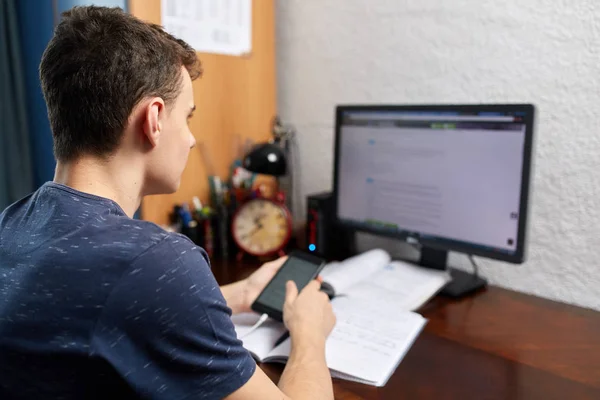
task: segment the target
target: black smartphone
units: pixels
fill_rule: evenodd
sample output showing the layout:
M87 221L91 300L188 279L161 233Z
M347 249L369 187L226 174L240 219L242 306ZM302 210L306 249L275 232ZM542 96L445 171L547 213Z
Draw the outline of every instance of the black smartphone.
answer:
M272 279L266 286L251 306L251 309L261 314L265 313L275 320L283 321L283 307L285 300L285 295L286 291L285 286L286 282L290 280L295 282L299 292L312 280L314 280L325 265L325 260L315 256L298 251L293 251L288 256L288 258Z

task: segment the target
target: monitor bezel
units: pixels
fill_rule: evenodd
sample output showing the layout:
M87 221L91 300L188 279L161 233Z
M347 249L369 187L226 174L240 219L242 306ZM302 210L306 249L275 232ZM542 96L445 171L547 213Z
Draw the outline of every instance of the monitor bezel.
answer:
M458 252L518 264L523 263L526 259L529 213L529 204L531 183L535 114L536 110L534 104L454 104L432 105L376 105L342 104L336 106L335 115L333 190L333 222L341 227L358 232L364 232L405 241L422 246L439 250ZM526 126L521 184L521 189L516 251L510 253L491 248L475 243L454 241L443 237L424 237L414 233L406 232L392 232L359 223L353 223L338 219L338 200L340 140L343 113L356 111L377 112L444 112L455 111L460 113L467 112L477 113L482 112L525 112L524 122Z

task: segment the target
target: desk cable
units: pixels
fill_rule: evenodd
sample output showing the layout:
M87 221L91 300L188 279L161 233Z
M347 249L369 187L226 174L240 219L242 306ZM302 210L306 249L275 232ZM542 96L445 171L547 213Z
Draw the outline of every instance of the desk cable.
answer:
M266 314L262 314L258 321L250 328L250 330L245 333L238 338L240 340L252 333L257 329L268 319L268 315L265 313Z
M479 275L479 269L477 263L476 263L473 255L468 255L468 257L474 269L474 276L476 279Z

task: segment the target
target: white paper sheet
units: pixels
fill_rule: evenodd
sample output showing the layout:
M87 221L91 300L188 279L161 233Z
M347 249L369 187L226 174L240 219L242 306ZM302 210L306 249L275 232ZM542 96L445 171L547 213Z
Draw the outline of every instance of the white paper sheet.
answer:
M338 298L333 301L333 308L338 318L337 323L328 340L326 350L327 364L332 370L373 382L377 387L385 384L424 326L426 321L421 315L408 312L399 312L393 304L384 305L380 308L374 308L360 300L345 298Z
M266 357L273 348L276 342L286 331L283 324L275 320L269 319L262 324L259 328L246 336L253 326L260 318L260 314L251 313L235 314L231 318L235 328L238 338L242 338L243 346L252 353L261 361Z
M383 305L383 308L375 308L359 299L341 297L333 300L332 305L337 318L337 323L327 341L326 348L327 365L335 376L357 381L377 386L381 386L385 384L400 362L410 348L427 321L421 315L410 312L399 312L393 304ZM289 338L269 353L269 358L282 359L290 355L291 347L291 342Z
M381 249L374 249L348 259L338 263L333 263L325 268L320 274L324 281L325 281L334 287L336 295L345 294L348 288L361 281L386 265L390 262L390 255Z
M439 271L425 268L401 261L393 261L353 286L345 292L354 299L360 299L365 303L375 307L383 307L391 304L398 310L417 310L442 288L446 285L450 278L446 271Z
M229 55L241 55L250 53L251 49L252 13L252 0L162 0L161 12L162 24L168 32L190 44L196 51Z

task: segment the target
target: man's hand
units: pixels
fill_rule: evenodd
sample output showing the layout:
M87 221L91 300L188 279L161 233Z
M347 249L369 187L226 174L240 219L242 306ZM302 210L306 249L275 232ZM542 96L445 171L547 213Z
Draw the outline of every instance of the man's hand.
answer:
M299 293L293 281L286 282L286 296L283 314L284 322L291 335L291 352L278 385L282 392L273 391L272 381L258 367L254 375L242 388L227 397L232 400L252 398L319 399L334 399L331 376L326 364L325 349L326 339L334 327L336 319L327 295L320 291L320 280L313 280ZM250 306L285 261L285 257L264 265L247 279L221 288L229 305L235 313L249 310ZM241 306L240 298L245 298L245 306Z
M221 290L228 306L232 309L232 313L235 314L246 312L251 312L251 305L287 259L286 256L264 264L247 278L229 285L221 286Z
M290 333L293 343L302 343L306 342L312 345L316 344L324 346L326 340L336 323L336 318L333 312L328 296L324 292L320 291L320 280L313 280L298 294L297 287L293 281L286 282L286 295L283 313L284 322Z
M289 257L285 256L264 264L257 270L244 280L245 283L242 304L243 313L251 311L251 305L285 262Z

